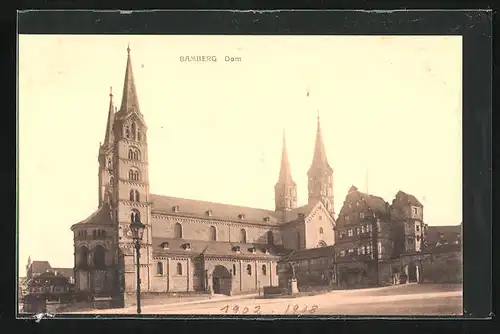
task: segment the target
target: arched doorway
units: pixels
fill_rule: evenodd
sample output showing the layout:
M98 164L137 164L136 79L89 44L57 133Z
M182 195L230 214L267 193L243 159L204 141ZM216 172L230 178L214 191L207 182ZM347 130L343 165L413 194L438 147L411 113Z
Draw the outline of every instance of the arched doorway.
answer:
M411 283L418 282L418 276L417 271L418 269L416 264L414 263L410 263L408 266L408 282Z
M217 294L221 294L230 295L231 290L232 286L232 278L230 273L227 268L221 265L217 265L214 269L212 275L213 292Z

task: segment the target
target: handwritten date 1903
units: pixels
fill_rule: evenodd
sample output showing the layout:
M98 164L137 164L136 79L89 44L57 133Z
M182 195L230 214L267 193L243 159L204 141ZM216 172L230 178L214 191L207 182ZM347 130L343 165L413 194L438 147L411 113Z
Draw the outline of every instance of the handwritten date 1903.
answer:
M300 305L296 304L294 305L288 304L281 313L277 309L269 312L262 313L261 307L260 305L256 305L249 307L245 306L241 307L238 305L226 305L219 310L226 314L243 314L241 315L250 314L259 314L257 315L264 314L314 314L318 308L318 305Z

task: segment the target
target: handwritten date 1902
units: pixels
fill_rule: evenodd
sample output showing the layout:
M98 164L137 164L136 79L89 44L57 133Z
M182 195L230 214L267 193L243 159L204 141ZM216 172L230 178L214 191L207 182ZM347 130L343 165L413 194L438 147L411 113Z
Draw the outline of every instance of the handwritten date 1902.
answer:
M249 307L245 306L241 307L238 305L232 305L234 306L226 305L220 309L223 313L228 314L243 314L241 315L250 314L259 314L257 315L264 314L314 314L318 308L318 305L311 305L313 306L305 305L300 305L296 304L294 305L288 304L285 309L281 313L277 310L273 310L269 312L262 313L260 305L256 305Z

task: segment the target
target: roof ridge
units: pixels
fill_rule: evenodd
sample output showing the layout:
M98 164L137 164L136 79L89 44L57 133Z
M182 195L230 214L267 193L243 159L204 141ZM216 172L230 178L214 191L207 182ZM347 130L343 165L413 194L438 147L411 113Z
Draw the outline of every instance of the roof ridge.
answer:
M231 204L227 203L215 202L203 200L194 199L181 197L172 196L155 194L151 194L151 196L164 197L164 198L175 199L190 201L192 201L202 203L212 204L225 205L242 208L257 210L263 211L271 213L275 213L276 211L269 209L260 208L247 206Z

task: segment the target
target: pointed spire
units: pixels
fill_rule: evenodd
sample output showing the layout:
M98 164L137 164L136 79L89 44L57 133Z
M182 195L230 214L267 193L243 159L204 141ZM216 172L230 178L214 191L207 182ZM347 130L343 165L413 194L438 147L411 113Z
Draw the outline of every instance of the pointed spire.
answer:
M322 169L332 169L329 165L327 160L326 153L322 137L320 120L319 111L317 111L317 129L315 145L314 154L311 169L315 168Z
M288 158L287 148L286 147L285 130L283 130L283 141L282 154L282 158L279 177L279 183L294 183L294 182L291 175L291 170Z
M104 143L104 145L110 145L112 144L114 139L113 136L114 116L115 107L114 109L112 87L110 87L110 95L109 93L110 99L108 114L108 117L105 136Z
M132 111L136 111L139 112L139 107L136 89L134 79L132 68L131 58L130 53L130 45L128 45L127 50L127 60L123 91L121 107L119 112L127 114Z

